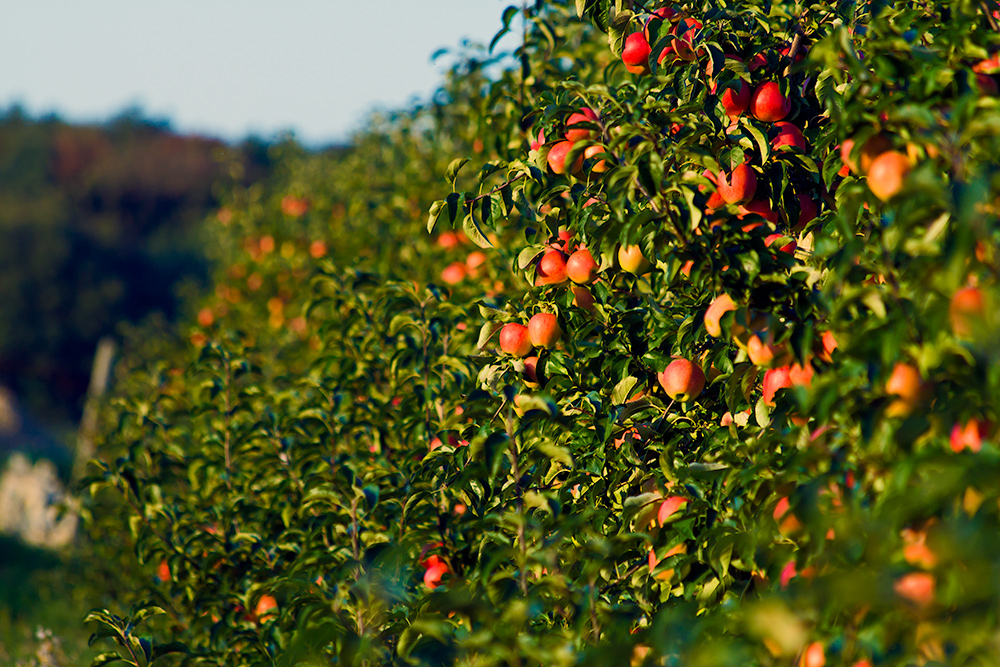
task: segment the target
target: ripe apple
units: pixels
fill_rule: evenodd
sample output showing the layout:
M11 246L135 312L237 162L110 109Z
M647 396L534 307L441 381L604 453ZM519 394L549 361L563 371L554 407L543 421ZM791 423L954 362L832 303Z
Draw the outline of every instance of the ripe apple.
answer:
M467 271L467 265L463 262L457 261L450 264L443 269L441 273L441 280L448 285L454 285L459 283L466 277Z
M672 46L677 57L683 60L692 61L696 59L696 54L693 48L693 42L700 33L702 26L702 22L696 19L690 17L679 20L671 30L671 34L679 38L674 40Z
M752 115L759 120L767 122L775 122L783 119L791 112L791 101L781 92L779 84L775 82L765 82L756 88L751 96L750 108Z
M727 176L724 171L718 174L718 192L726 203L733 204L739 204L750 201L756 192L757 184L757 178L753 169L748 164L744 163L733 169L731 174Z
M569 116L566 122L567 129L564 135L565 139L572 143L583 140L590 140L595 137L596 131L589 129L578 128L572 127L578 123L595 123L598 119L598 115L591 108L583 108L580 112L574 113Z
M671 516L675 515L679 511L688 503L688 499L680 496L672 496L667 498L661 503L657 513L657 521L660 526L664 526Z
M899 362L895 365L885 387L886 394L897 396L888 405L886 409L886 415L892 417L901 417L910 415L921 403L925 392L925 385L918 369L911 364Z
M582 248L571 254L566 263L566 273L568 278L573 282L579 284L588 284L593 282L597 275L599 267L588 248Z
M778 132L771 142L772 148L777 150L784 146L789 146L795 148L804 153L807 152L807 145L806 140L800 129L792 123L781 121L774 124Z
M638 245L626 246L619 246L618 255L618 259L621 269L635 275L640 275L647 272L651 268L651 264L643 255L641 249Z
M171 573L170 568L168 563L165 559L160 561L157 570L157 578L162 582L167 582L171 581Z
M824 667L826 663L824 648L822 642L812 642L805 650L802 657L801 667Z
M277 611L278 605L276 600L272 595L266 594L259 598L254 610L253 617L255 620L262 623L277 616Z
M723 293L716 297L705 312L704 319L705 329L710 336L717 337L721 337L722 333L720 320L725 313L737 310L736 304L728 294Z
M893 588L897 595L919 607L928 607L933 601L936 581L934 575L928 572L911 572L900 577L894 584Z
M584 149L583 155L585 159L592 159L601 154L607 152L606 148L604 146L595 144ZM608 169L607 161L602 159L595 162L591 168L591 171L595 173L605 173Z
M548 349L554 348L562 334L556 315L549 313L538 313L531 317L528 323L528 332L530 341L533 346Z
M586 286L575 285L571 285L571 290L574 296L572 303L572 305L593 312L596 301L594 297Z
M538 362L539 360L537 356L532 356L524 358L524 369L522 376L526 385L530 388L536 388L540 386L540 382L538 372Z
M956 423L953 428L950 435L950 445L952 450L957 453L967 448L974 452L980 452L983 441L988 440L993 429L993 425L989 421L976 418L972 418L963 425Z
M832 361L832 353L838 348L838 342L832 332L828 330L823 333L820 342L822 349L816 353L821 360L831 363Z
M765 367L770 367L776 364L783 364L787 362L788 352L784 345L775 345L771 343L765 343L758 335L754 335L747 341L747 353L751 363L758 366Z
M762 384L763 399L765 404L772 407L776 405L775 396L778 390L793 386L789 374L790 366L781 366L781 367L770 369L765 373Z
M547 162L551 170L558 175L563 175L567 173L577 174L582 170L583 162L583 154L578 155L572 164L567 164L566 160L570 152L573 147L573 143L569 141L562 141L553 145L549 150L547 158Z
M720 97L720 101L724 109L727 116L734 121L747 110L750 104L751 90L748 84L740 78L735 88L726 88Z
M546 139L545 135L544 130L539 130L536 138L529 138L529 143L531 150L538 150L546 143Z
M755 199L739 206L739 218L742 219L750 214L755 214L759 215L769 222L776 225L779 221L779 216L777 212L773 211L767 201ZM755 225L751 227L744 226L744 231L749 231L759 225Z
M873 160L867 173L868 186L874 195L883 201L888 201L901 192L905 184L905 179L910 170L911 165L907 156L895 150L890 150L884 152Z
M529 355L532 349L532 345L527 327L519 323L507 323L501 330L499 338L499 342L501 350L506 353L519 358L523 358Z
M536 270L536 286L562 283L567 280L567 272L566 255L561 250L555 249L549 249L543 254L538 263Z
M982 291L977 286L970 286L959 289L954 294L949 305L949 316L953 332L960 337L967 337L971 335L976 325L982 322L984 317L986 304Z
M685 403L694 399L703 391L706 381L704 373L700 366L684 358L676 358L662 371L657 376L658 381L671 399Z
M866 174L869 170L874 159L884 152L893 148L892 142L885 135L877 134L867 139L861 150L859 164L850 158L855 145L854 139L847 139L841 146L841 157L845 165L856 174Z
M648 59L651 52L651 48L645 35L641 32L634 32L627 37L625 41L622 53L622 59L626 68L630 73L637 74L646 74L650 73L650 69Z
M788 536L797 532L802 528L802 524L791 510L791 505L787 496L779 499L773 512L773 518L778 524L779 530L783 535Z
M779 246L779 251L789 254L794 254L797 247L797 242L793 240L788 243L780 247ZM780 239L784 237L784 234L780 233L775 233L768 235L765 239L765 245L770 246Z
M425 560L426 570L423 579L424 585L431 589L437 588L440 585L444 575L451 571L446 562L436 555L432 555Z

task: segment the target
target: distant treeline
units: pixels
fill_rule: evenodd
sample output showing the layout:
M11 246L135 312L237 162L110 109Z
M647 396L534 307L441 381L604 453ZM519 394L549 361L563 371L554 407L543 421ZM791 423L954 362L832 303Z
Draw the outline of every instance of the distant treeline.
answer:
M71 125L55 117L31 118L16 106L0 113L0 281L0 383L12 389L28 410L55 429L72 425L79 416L97 341L123 321L138 321L156 312L170 320L179 306L178 287L186 281L197 286L207 275L206 257L199 239L200 224L216 204L216 196L228 181L254 182L269 170L269 145L253 138L233 146L211 138L177 135L163 122L144 118L140 112L128 111L102 125Z

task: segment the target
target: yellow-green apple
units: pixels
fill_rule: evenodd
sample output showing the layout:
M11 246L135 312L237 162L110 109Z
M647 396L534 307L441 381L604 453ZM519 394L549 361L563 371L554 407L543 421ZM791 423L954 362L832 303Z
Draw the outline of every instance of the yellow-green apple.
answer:
M580 153L572 163L567 163L568 156L573 146L573 142L563 140L553 145L549 150L547 158L547 162L552 172L558 175L562 175L568 173L577 174L582 170L583 162L583 155Z
M756 119L767 122L775 122L783 119L791 112L791 102L781 91L779 84L775 82L766 82L759 85L752 93L750 104L751 113Z
M868 186L874 195L883 201L888 201L901 192L905 185L905 180L911 168L911 164L908 157L902 153L894 150L890 150L882 153L872 161L867 173Z
M598 119L598 115L591 108L583 108L580 112L574 113L569 116L566 122L566 130L564 136L566 140L572 143L583 140L589 140L594 138L596 134L596 130L574 127L577 123L595 123Z
M555 249L549 249L543 253L538 263L536 270L536 286L562 283L567 280L566 256L561 250Z
M618 257L619 265L622 270L636 275L640 275L647 272L651 267L650 263L643 255L641 249L638 245L624 246L619 246L618 253Z
M528 332L530 341L533 346L548 349L554 348L562 334L556 315L549 313L538 313L531 317L528 323Z
M967 286L955 292L949 305L949 316L953 332L959 337L966 337L972 334L977 324L983 321L986 306L983 292L977 286Z
M579 284L588 284L593 282L597 275L599 267L588 248L582 248L571 254L566 263L566 273L568 278L573 282Z
M734 311L738 308L732 298L727 294L723 293L716 297L705 312L704 319L705 328L708 334L716 338L721 337L722 333L720 321L724 314L728 312Z
M897 362L885 386L886 394L896 397L887 405L886 414L891 417L897 417L906 416L914 412L921 403L925 393L925 383L918 369L910 363Z
M500 347L502 351L513 356L521 358L528 356L532 349L532 345L527 327L519 323L507 323L501 330L499 338Z
M658 374L657 378L659 383L671 399L682 402L688 402L694 399L703 391L706 381L704 373L700 366L685 358L676 358L662 371Z
M729 204L739 204L747 202L753 199L757 186L757 178L753 169L748 164L744 163L734 168L729 176L724 172L718 173L718 192L724 201Z
M641 32L635 32L627 36L622 53L622 59L626 68L630 73L637 74L648 74L650 70L648 61L651 50L650 45L645 35Z

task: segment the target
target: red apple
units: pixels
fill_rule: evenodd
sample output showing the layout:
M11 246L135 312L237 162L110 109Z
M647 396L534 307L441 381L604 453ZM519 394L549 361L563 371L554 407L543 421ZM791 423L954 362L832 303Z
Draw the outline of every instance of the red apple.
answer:
M585 159L593 159L603 153L608 152L604 146L595 144L585 148L583 154ZM602 159L595 162L591 168L591 171L595 173L602 173L608 170L607 160Z
M882 153L872 161L867 173L868 188L882 201L888 201L901 192L905 185L905 180L911 168L910 159L904 154L894 150L890 150Z
M562 334L556 315L549 313L538 313L531 317L528 323L528 333L530 341L533 346L548 349L554 348Z
M528 356L532 349L532 345L527 327L519 323L507 323L501 330L499 338L500 347L502 351L513 356L521 358Z
M724 109L726 114L731 120L735 120L749 107L751 95L751 90L748 84L741 79L737 83L735 88L726 88L720 97L720 101Z
M582 248L573 253L566 262L566 273L568 278L573 282L579 284L588 284L593 282L597 275L599 267L588 249Z
M658 381L670 398L682 402L688 402L694 399L703 391L706 381L704 373L700 366L684 358L676 358L662 371L657 376Z
M567 273L566 256L561 250L555 249L549 249L543 254L538 263L536 271L536 286L562 283L567 280Z
M651 50L650 46L646 37L642 32L634 32L626 38L622 54L622 59L625 66L628 71L634 74L648 74L650 71L648 60Z
M925 391L925 385L918 369L910 364L899 362L894 367L885 387L886 393L897 397L886 407L886 415L892 417L905 417L915 411L922 401Z
M960 337L967 337L971 335L977 323L982 322L986 306L984 296L981 290L975 286L967 286L956 291L951 300L949 307L949 316L953 332Z
M706 311L704 317L704 323L706 331L710 336L717 337L721 337L722 333L720 320L726 312L735 311L737 307L732 298L727 294L723 293L717 297L710 305Z
M757 184L757 178L753 169L745 163L735 167L729 176L722 172L718 175L718 192L726 203L733 204L738 204L750 201L756 192Z
M566 160L574 144L568 141L562 141L553 145L549 150L547 158L547 162L552 172L558 175L562 175L567 173L576 174L582 170L583 162L583 156L581 153L571 164L567 164Z
M696 59L696 55L693 47L693 43L700 34L702 26L702 22L696 19L690 17L679 20L671 30L671 34L678 37L672 44L677 57L683 60L692 61Z
M783 119L791 112L791 102L781 91L777 82L765 82L757 87L753 92L750 104L751 113L759 120L767 122L775 122Z
M598 120L597 114L591 108L584 108L579 112L570 115L566 122L566 130L564 136L566 140L573 143L583 140L589 140L595 137L596 131L591 129L578 128L572 127L578 123L592 123Z
M774 124L778 131L777 135L771 141L772 146L776 151L783 146L789 146L795 148L804 153L807 152L807 145L806 140L800 129L792 123L781 121Z
M976 418L972 418L963 425L956 423L953 428L950 435L950 445L953 451L960 452L967 448L974 452L980 452L983 441L989 439L993 426L989 421Z
M779 389L791 387L792 383L789 376L789 366L783 366L766 371L764 376L762 385L763 395L763 399L766 405L775 406L775 395Z

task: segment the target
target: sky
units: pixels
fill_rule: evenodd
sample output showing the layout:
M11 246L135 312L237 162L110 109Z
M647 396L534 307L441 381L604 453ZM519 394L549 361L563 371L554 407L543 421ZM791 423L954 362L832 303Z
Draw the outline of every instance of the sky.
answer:
M486 45L501 26L501 15L509 0L89 0L30 0L5 3L0 29L0 110L18 102L33 116L53 112L71 122L103 121L130 107L141 108L146 116L169 121L172 129L236 140L253 133L265 139L290 129L303 143L319 145L342 141L361 126L370 110L403 108L417 97L426 98L440 83L448 62L447 57L432 64L431 55L440 48L459 49L463 39ZM498 48L510 50L518 45L513 37L504 40Z

